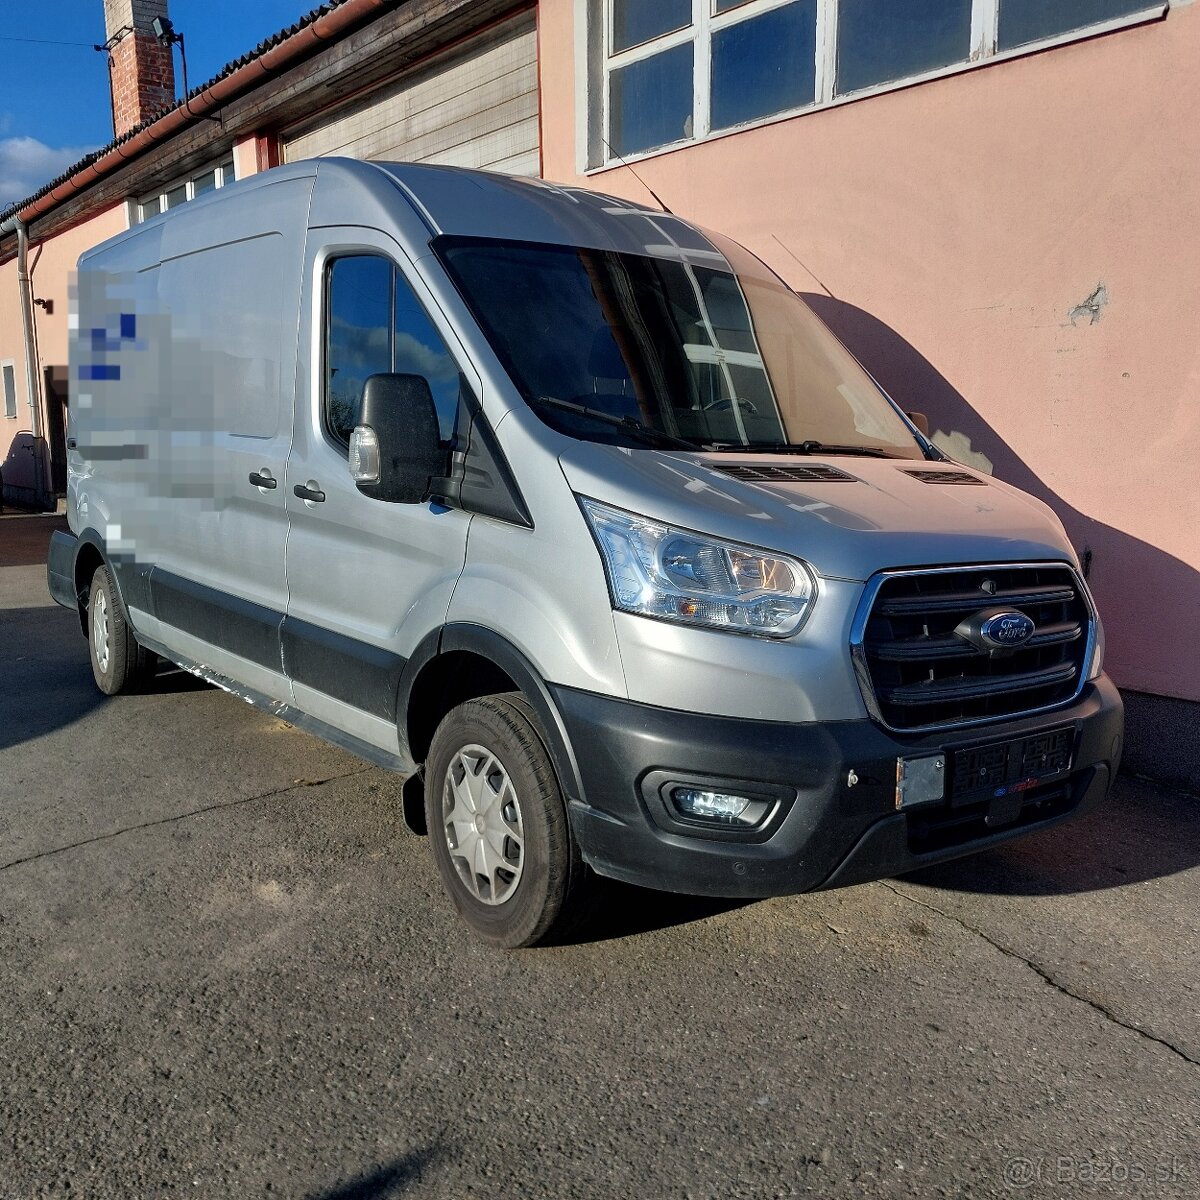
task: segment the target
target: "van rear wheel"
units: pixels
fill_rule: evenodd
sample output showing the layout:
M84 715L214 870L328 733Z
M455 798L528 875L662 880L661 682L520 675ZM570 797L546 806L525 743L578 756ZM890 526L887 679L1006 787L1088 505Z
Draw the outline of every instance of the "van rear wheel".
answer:
M502 948L524 947L562 938L576 926L586 910L591 880L569 827L563 796L531 708L518 693L472 699L452 710L438 727L425 766L425 803L428 833L439 872L457 910L480 937Z
M96 684L104 694L114 695L135 690L143 686L154 673L157 661L156 655L137 644L108 566L99 566L93 575L89 595L87 625L91 665Z

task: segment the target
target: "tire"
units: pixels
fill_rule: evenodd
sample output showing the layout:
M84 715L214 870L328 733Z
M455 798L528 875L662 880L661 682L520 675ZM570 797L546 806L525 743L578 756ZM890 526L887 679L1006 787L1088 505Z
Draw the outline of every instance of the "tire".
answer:
M560 940L586 915L593 881L569 828L564 799L532 709L519 693L471 699L451 711L440 723L432 742L425 769L425 810L432 851L445 886L458 912L481 938L498 947L511 949Z
M106 695L114 695L136 691L145 685L154 674L157 663L157 656L139 645L130 626L108 566L99 566L93 575L89 595L87 617L89 653L93 675L98 688Z

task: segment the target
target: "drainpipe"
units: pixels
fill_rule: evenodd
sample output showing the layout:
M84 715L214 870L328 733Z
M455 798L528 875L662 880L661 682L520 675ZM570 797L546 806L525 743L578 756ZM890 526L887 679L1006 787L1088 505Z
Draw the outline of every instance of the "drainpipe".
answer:
M20 308L23 332L27 395L31 414L31 433L34 439L35 503L46 509L52 508L46 484L47 468L42 422L42 405L32 301L31 278L28 265L28 232L26 224L16 215L0 224L0 235L15 231L18 239L17 271Z

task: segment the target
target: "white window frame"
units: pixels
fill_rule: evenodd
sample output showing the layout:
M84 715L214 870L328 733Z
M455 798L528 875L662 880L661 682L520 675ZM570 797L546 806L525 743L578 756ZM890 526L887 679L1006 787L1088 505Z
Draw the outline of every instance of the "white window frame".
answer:
M4 415L6 419L17 420L19 413L19 401L17 391L17 376L16 363L14 359L2 359L0 363L0 389L3 393ZM4 383L4 368L9 368L11 372L12 383L11 406L11 411L9 411L9 396Z
M196 197L194 180L210 171L214 173L216 189L236 181L236 157L232 152L211 164L190 172L186 176L175 179L153 192L129 200L129 226L134 226L168 211L166 207L166 195L182 186L186 189L185 204ZM144 205L155 200L159 201L159 213L144 218L141 211Z
M589 20L600 19L600 67L598 81L589 70L589 38L583 35L576 39L577 101L583 118L579 124L580 171L585 175L607 170L626 162L635 162L686 146L788 119L800 114L854 102L862 99L1158 19L1166 14L1170 0L1150 0L1138 11L1002 51L998 50L1000 0L972 0L970 43L968 59L840 95L836 94L838 12L840 0L816 0L816 82L814 102L718 130L712 130L710 97L712 33L786 5L795 0L749 0L726 12L714 15L715 0L692 0L692 24L612 54L614 9L613 0L576 0L577 29L587 31ZM618 156L609 143L611 108L611 76L615 71L681 45L693 43L693 134L649 149ZM599 121L602 162L589 162L588 113ZM599 82L599 97L593 94L593 82Z

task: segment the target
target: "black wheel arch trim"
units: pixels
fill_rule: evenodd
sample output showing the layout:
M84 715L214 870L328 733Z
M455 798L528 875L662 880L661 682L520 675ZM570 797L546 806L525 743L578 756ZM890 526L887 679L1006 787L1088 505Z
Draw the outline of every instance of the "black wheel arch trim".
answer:
M78 610L82 631L86 634L86 590L90 580L78 581L79 559L87 549L94 549L103 565L109 567L119 602L127 613L131 604L150 612L149 585L150 567L137 561L131 553L111 553L105 539L95 528L88 527L79 533L57 530L52 534L47 561L47 579L51 595L60 605Z
M79 545L79 541L75 534L56 529L52 534L47 551L47 585L51 596L60 606L80 611L80 597L75 578Z
M138 560L132 552L124 551L111 552L100 532L89 526L78 537L77 559L84 546L91 545L97 549L105 565L109 567L121 602L126 611L132 606L148 612L152 611L150 588L151 565Z
M524 695L536 714L560 783L568 800L584 802L583 788L578 764L564 721L547 683L525 654L502 635L487 627L473 623L451 622L428 634L418 645L408 659L399 681L396 709L401 721L401 742L405 754L413 758L409 735L410 701L415 684L423 671L440 657L455 652L470 652L490 661L509 676Z

